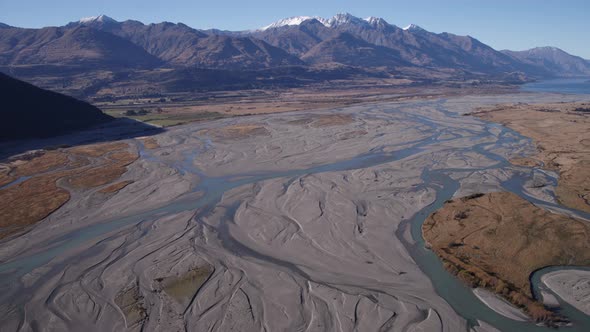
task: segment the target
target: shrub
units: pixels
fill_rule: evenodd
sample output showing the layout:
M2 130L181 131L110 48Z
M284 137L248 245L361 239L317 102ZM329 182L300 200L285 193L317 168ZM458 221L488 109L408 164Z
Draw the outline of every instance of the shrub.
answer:
M460 212L456 214L455 213L454 219L457 220L462 220L467 218L468 216L467 211L462 211Z
M482 193L474 193L476 194L472 194L465 197L464 200L469 200L478 198L484 196L484 194Z

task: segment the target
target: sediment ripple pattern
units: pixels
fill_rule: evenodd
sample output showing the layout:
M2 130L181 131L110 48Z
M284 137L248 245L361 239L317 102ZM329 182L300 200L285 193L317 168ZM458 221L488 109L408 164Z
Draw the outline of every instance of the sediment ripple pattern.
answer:
M449 117L442 101L361 106L315 113L266 115L182 126L156 136L158 148L148 152L139 141L130 141L140 152L140 159L128 167L125 177L135 182L113 196L103 198L74 192L73 199L25 235L0 243L0 268L0 316L3 331L123 331L336 331L460 331L469 329L467 322L437 293L431 281L417 265L405 244L416 242L402 223L436 200L441 183L424 183L424 170L444 171L460 184L461 193L498 190L501 183L518 171L484 153L493 150L495 156L507 156L531 149L528 141L518 137L495 144L506 131L469 117ZM490 325L481 322L476 331L493 331ZM495 99L465 100L470 105Z

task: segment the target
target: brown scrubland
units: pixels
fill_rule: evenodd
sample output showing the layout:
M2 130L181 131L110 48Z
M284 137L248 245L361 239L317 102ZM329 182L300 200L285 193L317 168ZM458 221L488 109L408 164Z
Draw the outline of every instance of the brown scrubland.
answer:
M245 138L253 136L269 136L269 131L264 126L256 124L238 124L236 125L229 125L224 127L212 129L207 129L201 130L197 133L204 135L211 136L220 139L234 139Z
M513 163L527 166L541 165L545 168L559 172L559 183L556 189L556 195L559 202L565 206L590 213L590 103L562 103L530 105L532 104L522 104L500 105L492 108L480 109L472 114L484 119L500 123L528 137L532 138L537 147L537 154L531 158L521 158L513 160Z
M536 270L547 266L560 265L590 265L590 253L587 249L590 245L590 226L586 222L562 215L553 213L534 205L514 194L506 192L497 192L483 195L474 195L450 201L426 220L422 228L424 237L430 247L443 261L446 268L470 286L486 288L500 295L517 306L522 308L536 320L555 320L559 318L532 298L529 276Z
M116 142L81 146L72 148L52 151L35 151L13 158L2 165L0 176L0 184L6 187L0 190L0 213L3 217L0 223L0 239L15 234L21 233L31 226L40 221L67 202L70 198L70 190L86 190L106 185L115 181L126 172L126 167L138 158L137 152L130 150L128 143ZM128 185L132 181L122 181L99 190L104 193L114 193ZM25 181L9 185L20 178Z
M160 146L157 142L157 140L152 137L142 138L141 140L144 145L145 148L150 150L159 148Z
M545 321L551 324L561 321L562 317L547 309L531 295L530 275L539 268L556 265L590 266L590 254L587 249L590 245L590 227L587 222L551 212L536 206L512 193L501 193L478 194L446 202L443 207L428 217L422 228L424 237L430 247L442 260L446 268L470 286L487 288L521 308L537 321ZM516 165L549 169L559 173L559 181L555 192L558 202L568 207L590 213L590 104L584 103L527 104L519 103L481 108L470 114L486 120L497 122L533 139L538 151L534 156L513 158L511 162Z

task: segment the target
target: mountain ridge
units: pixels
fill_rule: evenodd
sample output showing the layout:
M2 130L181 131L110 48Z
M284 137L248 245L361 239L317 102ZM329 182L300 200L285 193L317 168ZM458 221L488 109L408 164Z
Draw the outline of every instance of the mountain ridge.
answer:
M128 88L117 91L161 93L172 86L176 92L183 89L190 91L213 88L264 87L292 86L315 82L365 78L369 80L380 79L392 79L419 84L430 84L434 82L499 82L513 84L542 78L580 76L590 72L590 62L560 51L559 61L550 56L552 52L542 52L542 56L533 57L510 51L499 51L473 37L431 32L415 24L402 28L379 17L360 18L344 12L327 19L313 16L292 17L272 23L264 29L240 31L206 30L195 29L185 24L166 22L145 24L136 20L118 21L106 15L91 16L61 26L36 29L5 27L0 29L0 71L45 87L61 89L81 98L127 82ZM162 83L156 78L165 73L167 84Z
M550 46L543 46L521 51L502 50L502 52L521 61L532 64L541 65L549 69L552 73L557 74L567 73L568 75L575 76L590 76L590 72L589 61L577 56L568 53L556 47Z
M116 68L129 67L153 68L159 65L161 61L157 58L148 54L145 50L115 35L84 26L79 26L74 28L52 27L37 29L10 28L2 29L0 33L0 65L36 65L40 64L81 65L88 66L89 68L100 67Z
M246 36L239 36L208 34L184 24L167 22L145 24L139 21L129 20L118 22L111 19L106 16L97 16L87 20L69 23L66 27L73 28L80 26L86 26L113 34L125 39L142 48L152 55L173 66L194 66L208 68L223 68L228 69L245 68L266 68L279 65L298 65L303 64L300 60L284 51L266 43Z
M377 46L387 47L399 53L403 60L416 66L421 66L427 68L440 68L444 67L483 73L500 72L507 73L522 70L532 73L533 69L528 63L521 67L518 61L503 54L469 36L459 36L447 33L436 34L428 31L416 25L403 29L380 18L372 17L364 19L356 18L349 14L340 14L330 19L322 19L324 23L313 17L302 21L297 20L296 25L278 25L267 29L248 32L247 34L263 40L274 46L280 47L293 54L306 58L305 53L313 47L326 39L332 38L342 32L346 32ZM468 48L469 44L475 46L473 50ZM328 20L336 24L327 25Z
M363 19L348 13L339 13L329 18L323 18L319 16L294 16L278 20L257 30L227 31L214 29L198 30L182 23L163 22L146 24L130 20L119 22L104 14L80 19L76 22L71 22L65 26L86 25L109 32L130 40L165 62L173 65L194 66L231 69L248 68L267 68L279 65L302 65L305 59L318 58L305 54L315 46L324 41L345 32L377 46L389 48L399 53L403 61L419 66L438 68L450 68L471 71L475 73L487 74L523 72L533 76L571 76L588 75L590 68L588 61L577 61L576 69L560 66L546 56L543 61L535 60L514 51L496 50L471 36L461 36L446 32L434 33L414 24L401 28L379 17L371 16ZM116 31L118 27L130 25L149 27L157 27L165 25L192 35L181 42L175 39L178 44L157 42L160 46L150 45L144 31L142 36L130 36L128 32ZM224 59L223 50L224 46L217 43L221 42L235 44L227 48L227 57L238 56L233 60ZM250 49L250 53L242 47L245 43L258 46ZM283 54L270 46L280 49L289 54ZM208 39L204 36L226 36L223 38L215 37ZM255 39L261 40L269 45L258 43ZM370 63L366 66L375 67L375 63ZM204 54L198 55L197 47ZM248 40L232 38L253 38ZM273 53L277 58L268 55ZM179 50L179 45L185 45Z

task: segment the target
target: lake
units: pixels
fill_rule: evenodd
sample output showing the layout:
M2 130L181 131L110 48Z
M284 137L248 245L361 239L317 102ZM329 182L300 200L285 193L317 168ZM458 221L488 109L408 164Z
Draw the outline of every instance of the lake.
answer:
M560 79L556 79L546 80L524 84L521 88L521 90L529 92L549 92L571 94L590 94L590 78L562 78Z

